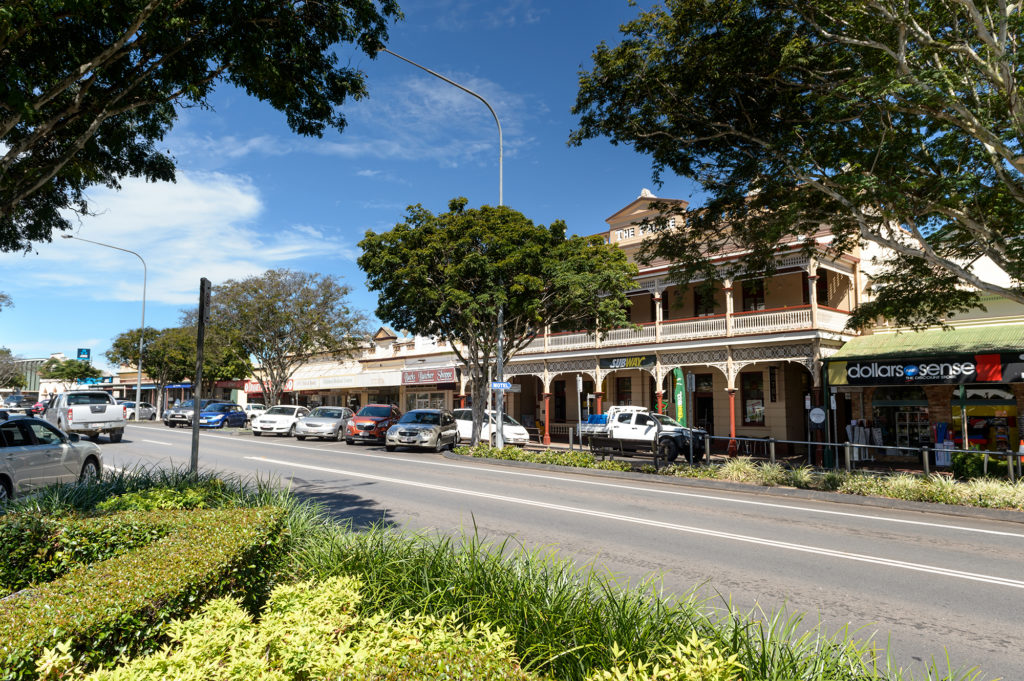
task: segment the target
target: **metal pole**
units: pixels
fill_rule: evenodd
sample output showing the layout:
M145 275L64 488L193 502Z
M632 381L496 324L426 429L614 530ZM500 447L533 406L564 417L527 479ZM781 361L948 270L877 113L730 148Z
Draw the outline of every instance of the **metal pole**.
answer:
M851 457L853 445L849 442L847 442L844 447L845 461L845 468L847 472L851 471Z
M771 437L769 440L769 453L770 463L774 464L776 461L776 445L775 438Z
M497 126L499 146L499 196L498 207L503 206L503 137L500 122L494 109L484 97L468 88L418 63L396 53L382 46L379 50L387 53L436 77L478 99L486 106L492 115ZM503 338L504 310L502 304L498 311L498 337L495 381L504 381L503 373L504 357ZM504 399L503 392L499 391L496 400L496 412L497 428L495 444L500 448L504 445L503 433Z
M137 364L137 379L136 396L134 414L134 419L137 423L140 419L141 399L141 386L143 345L145 330L145 315L147 280L148 278L148 269L144 259L137 252L127 249L96 241L86 239L72 235L62 235L62 238L78 240L106 247L135 255L139 259L143 266L144 270L144 276L142 302L142 314L140 330L139 347L139 356Z
M930 475L930 470L929 461L928 450L927 446L922 446L921 450L923 469L925 476Z
M194 381L191 450L190 471L192 475L198 475L199 433L199 424L201 408L202 380L202 368L204 357L205 325L209 312L211 284L209 280L201 277L199 308L197 326L197 360Z

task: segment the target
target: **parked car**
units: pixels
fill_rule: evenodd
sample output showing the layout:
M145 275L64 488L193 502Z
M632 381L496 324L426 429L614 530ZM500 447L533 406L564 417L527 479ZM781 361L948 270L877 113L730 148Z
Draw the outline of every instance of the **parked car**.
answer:
M295 434L296 426L299 419L309 415L309 410L304 407L293 405L274 405L263 414L252 421L253 436L260 436L264 433L291 436Z
M157 409L149 403L145 402L141 402L139 408L139 420L155 420L157 415ZM135 401L122 400L118 402L126 407L126 418L130 421L135 420Z
M7 396L3 401L2 408L9 413L31 414L35 401L23 393L18 393Z
M694 461L700 461L704 454L704 431L683 426L670 417L636 406L612 406L606 414L590 416L587 423L583 424L580 429L581 441L586 442L592 437L609 438L620 441L624 450L650 450L656 437L658 438L660 453L669 461L675 461L680 453L689 454L691 436L693 440Z
M200 410L199 423L200 428L245 427L247 420L247 416L241 406L236 404L219 402L210 404Z
M383 404L370 404L361 408L357 414L351 418L348 424L345 438L346 443L350 445L357 441L362 442L369 442L384 443L387 430L399 421L401 413L396 406Z
M126 409L123 405L117 404L113 396L103 390L75 390L59 394L49 402L43 418L65 433L73 432L96 440L102 434L106 434L112 443L120 442L127 424Z
M504 443L520 446L529 443L529 433L524 426L506 413L503 417L503 424L502 433ZM472 410L464 408L453 411L457 423L461 442L468 443L472 441ZM496 428L494 426L498 413L494 410L485 410L485 420L481 426L480 441L485 442L495 443Z
M398 447L410 447L430 449L440 453L445 447L455 448L459 443L459 430L452 412L440 409L415 409L403 414L397 423L387 430L385 447L386 451L393 451Z
M45 410L47 406L48 402L38 401L31 407L30 412L31 415L36 415L41 417Z
M0 421L0 502L25 494L54 483L100 477L102 469L102 452L96 444L83 440L75 433L64 433L48 422L34 417L16 417Z
M248 403L243 407L247 417L247 421L251 423L252 420L266 412L266 405L259 403Z
M182 402L177 406L167 410L164 414L163 421L165 425L172 428L180 426L187 427L191 427L194 410L193 405L194 400L190 399ZM202 399L200 402L200 412L212 404L231 404L230 400L214 399Z
M312 410L309 415L298 419L295 430L295 434L298 440L304 440L308 437L323 439L341 440L345 435L347 424L354 414L348 407L322 406Z

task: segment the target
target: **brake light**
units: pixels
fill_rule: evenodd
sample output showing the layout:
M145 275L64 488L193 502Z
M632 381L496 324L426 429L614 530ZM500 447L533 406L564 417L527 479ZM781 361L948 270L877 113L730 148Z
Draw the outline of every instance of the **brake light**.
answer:
M123 417L126 421L127 419L127 407L125 406L123 406Z
M73 409L69 407L68 410L67 420L70 424L73 420Z

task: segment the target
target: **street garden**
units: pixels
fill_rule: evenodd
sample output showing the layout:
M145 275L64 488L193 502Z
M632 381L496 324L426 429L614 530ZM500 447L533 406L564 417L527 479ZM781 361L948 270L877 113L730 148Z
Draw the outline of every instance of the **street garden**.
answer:
M797 616L714 608L690 594L664 598L655 580L622 590L612 575L578 568L552 553L527 549L509 542L494 544L473 536L411 534L382 526L359 532L276 483L156 468L110 474L93 483L53 487L0 509L0 679L451 679L698 681L914 678L891 663L881 643L823 629ZM982 679L977 671L948 670L940 660L932 664L928 679ZM758 470L741 461L728 470Z

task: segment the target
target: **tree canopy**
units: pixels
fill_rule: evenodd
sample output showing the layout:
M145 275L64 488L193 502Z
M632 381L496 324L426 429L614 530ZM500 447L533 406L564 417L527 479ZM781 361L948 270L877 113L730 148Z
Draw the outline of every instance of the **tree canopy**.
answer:
M387 22L401 17L396 0L334 0L292 3L275 0L92 0L56 4L42 0L11 0L0 7L0 198L0 251L27 250L34 241L49 241L53 230L70 229L68 213L87 213L86 190L94 184L117 187L123 177L142 177L152 181L174 180L175 161L157 145L175 123L178 107L208 107L208 96L218 83L229 83L283 112L292 131L304 135L322 135L326 128L343 129L346 121L338 108L348 99L366 96L364 73L340 61L335 49L340 44L352 44L373 58L387 37Z
M41 366L38 373L40 378L60 381L66 389L84 379L98 378L102 375L101 371L86 361L75 359L60 359L53 356Z
M779 242L802 243L809 253L823 226L832 231L831 247L838 252L868 242L881 246L873 300L859 309L852 323L863 327L879 316L915 326L940 322L950 313L981 306L981 293L992 293L1024 303L1024 97L1019 49L1024 21L1017 5L962 0L910 3L900 0L668 0L621 27L622 43L596 47L593 70L581 72L574 111L580 122L569 143L605 136L651 157L656 179L665 169L700 181L710 198L673 229L662 229L644 253L677 261L673 273L681 280L737 274L709 263L721 251L741 249L751 253L738 268L770 270ZM980 259L1000 276L993 277L972 266Z
M17 363L17 359L8 348L0 347L0 388L24 388L26 383L24 375Z
M378 292L376 316L400 329L446 341L474 379L474 433L478 434L486 397L487 368L494 363L498 339L498 309L504 308L505 358L511 358L549 325L572 324L578 328L604 330L628 323L628 299L625 294L632 286L636 270L620 249L605 244L600 237L567 236L565 222L557 221L547 227L535 224L512 208L485 206L468 210L465 197L451 200L448 212L435 215L420 205L410 206L404 221L385 233L365 232L358 264L367 275L369 289Z
M347 299L349 291L336 276L276 269L241 280L229 280L214 288L210 318L212 327L217 327L239 347L247 358L251 356L257 365L255 375L263 390L264 399L268 405L278 404L288 382L298 367L315 357L347 356L365 336L362 315L350 308Z

